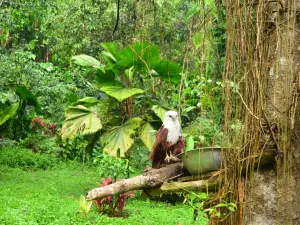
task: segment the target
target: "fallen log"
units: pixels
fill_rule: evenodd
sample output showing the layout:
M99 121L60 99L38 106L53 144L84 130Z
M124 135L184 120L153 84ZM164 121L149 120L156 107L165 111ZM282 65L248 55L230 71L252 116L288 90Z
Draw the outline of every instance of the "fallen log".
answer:
M123 193L134 190L142 189L147 188L151 188L162 185L164 182L168 181L173 178L181 175L182 173L183 166L181 162L178 162L173 164L168 165L159 169L150 169L141 175L131 178L122 180L107 186L95 188L89 191L86 196L86 200L94 200L108 196Z
M178 182L164 183L160 188L160 189L162 192L163 193L172 193L185 191L206 190L206 189L211 190L214 188L215 188L218 183L216 182L210 182L207 180L198 180L196 181L182 182Z
M168 182L163 183L160 187L149 188L147 189L143 189L144 196L151 197L158 197L164 194L168 194L180 192L191 191L209 191L213 192L217 191L218 187L218 182L216 181L211 182L207 180L196 180L198 181L180 182L174 182L166 183Z
M101 187L95 188L89 191L86 196L86 200L94 200L108 196L127 192L129 191L143 189L146 194L150 196L155 196L166 193L180 192L185 190L189 191L194 190L203 190L207 188L210 190L216 190L216 186L218 186L218 184L213 178L217 177L223 170L215 171L204 174L198 175L183 176L183 166L182 162L175 162L177 163L169 164L164 167L157 169L150 168L141 175L131 178L118 181L110 185ZM274 161L274 151L263 152L262 156L260 154L249 156L241 161L245 161L249 158L254 158L254 168L261 167L269 164ZM167 182L177 177L179 182L175 182L167 183ZM245 173L246 171L246 166L242 172Z

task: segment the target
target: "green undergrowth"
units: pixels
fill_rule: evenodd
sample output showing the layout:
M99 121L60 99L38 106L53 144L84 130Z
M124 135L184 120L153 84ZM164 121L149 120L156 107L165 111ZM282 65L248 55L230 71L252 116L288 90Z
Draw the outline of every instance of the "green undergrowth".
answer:
M74 162L66 164L61 163L54 166L50 169L44 170L39 169L35 170L26 170L18 168L14 168L2 164L0 167L0 203L0 224L10 225L21 224L82 224L147 224L151 225L160 224L173 225L182 224L193 224L193 210L186 205L182 205L180 202L175 205L147 200L136 197L129 200L125 206L125 211L128 216L127 218L111 218L107 216L98 214L94 206L87 215L80 214L78 201L81 195L83 195L89 190L97 186L96 182L101 180L97 171L91 169ZM208 220L199 217L196 224L206 225Z
M44 154L34 153L31 150L23 148L15 148L8 147L0 149L0 165L6 165L15 168L21 168L25 170L34 170L43 169L43 170L51 168L59 164L59 160L55 157L48 155Z

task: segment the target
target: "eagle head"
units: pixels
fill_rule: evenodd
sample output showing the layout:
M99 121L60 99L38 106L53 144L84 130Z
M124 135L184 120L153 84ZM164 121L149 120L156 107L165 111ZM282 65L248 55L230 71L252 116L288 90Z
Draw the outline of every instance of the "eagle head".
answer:
M178 113L174 111L167 111L165 114L164 120L164 124L167 123L173 123L177 121L178 121Z

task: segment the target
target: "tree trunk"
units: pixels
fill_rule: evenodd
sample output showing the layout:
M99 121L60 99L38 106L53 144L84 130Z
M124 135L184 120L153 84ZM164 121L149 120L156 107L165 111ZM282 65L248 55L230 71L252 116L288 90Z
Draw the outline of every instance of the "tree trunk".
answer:
M278 224L293 225L300 224L300 199L299 197L300 189L300 126L298 96L295 95L299 83L300 59L300 26L299 19L295 19L296 15L296 6L293 1L285 1L283 5L275 3L269 7L274 12L275 34L268 39L269 44L268 60L269 72L267 76L267 85L264 90L265 102L265 119L269 124L270 134L274 144L280 152L276 165L273 170L255 172L252 177L252 181L248 185L248 191L246 195L245 214L245 224L250 225L271 225Z
M289 225L300 224L300 136L299 97L297 92L299 88L300 54L300 23L299 19L300 5L299 0L273 1L253 1L223 0L226 11L226 69L223 77L224 81L224 91L226 99L225 106L225 133L230 131L229 125L233 118L238 119L243 123L238 142L237 153L225 157L225 163L228 169L225 173L224 184L226 191L234 193L231 198L239 201L240 208L236 214L230 218L227 224L269 225L280 224ZM275 147L277 159L272 168L266 171L252 170L252 160L246 160L248 172L244 181L241 177L241 158ZM229 85L233 80L236 86L236 90ZM237 186L242 182L243 189Z

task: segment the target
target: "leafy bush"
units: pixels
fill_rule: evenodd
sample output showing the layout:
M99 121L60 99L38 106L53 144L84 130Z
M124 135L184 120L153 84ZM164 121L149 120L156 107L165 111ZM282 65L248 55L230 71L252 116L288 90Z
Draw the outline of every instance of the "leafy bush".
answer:
M30 169L35 170L42 169L44 170L50 168L54 166L58 163L57 159L48 155L44 155L36 153L24 148L5 148L0 150L0 164L2 165L6 165L14 168L18 167L26 170Z
M4 139L0 139L0 149L6 148L10 147L11 149L12 147L17 145L17 141L6 138L2 138Z
M100 155L94 157L93 161L95 168L98 172L100 177L107 177L111 176L114 179L128 177L130 171L132 171L131 167L128 164L128 159L123 159L116 157L111 156L107 154L103 153L104 154L98 154Z
M77 100L78 97L83 97L87 94L92 95L96 95L95 89L89 82L84 80L79 70L74 68L62 69L53 65L52 63L38 63L33 60L36 57L30 52L18 50L8 54L0 54L0 74L3 74L0 78L0 83L5 85L0 87L0 91L6 91L13 84L18 84L23 85L29 89L38 99L38 101L43 109L44 116L48 118L50 117L56 121L63 120L64 108L68 105Z
M48 136L41 133L29 133L27 137L20 142L23 147L31 149L33 152L44 153L50 154L54 156L60 156L63 154L60 152L64 150L58 146L56 143L55 137L51 136Z
M237 207L236 203L226 201L226 199L222 199L220 200L219 198L215 199L209 198L209 196L205 193L188 192L187 194L184 194L185 200L184 198L184 203L188 204L190 207L194 209L194 221L196 221L199 211L201 216L202 217L206 217L210 219L210 221L217 222L223 221L232 213L236 211Z
M150 151L145 146L140 139L137 139L131 148L128 153L128 157L130 166L133 170L134 174L139 174L144 170L146 166L151 166L151 162L149 158Z
M195 147L213 146L217 145L221 145L223 134L223 133L215 123L214 125L214 121L210 119L203 117L199 117L187 127L184 130L184 132L192 136L193 136L195 143Z

